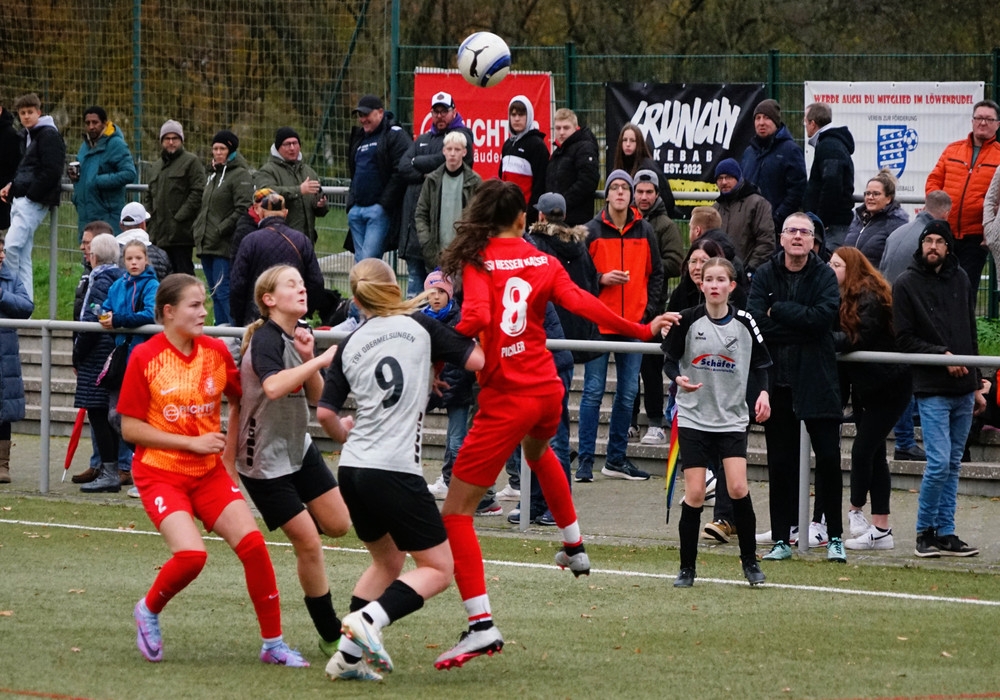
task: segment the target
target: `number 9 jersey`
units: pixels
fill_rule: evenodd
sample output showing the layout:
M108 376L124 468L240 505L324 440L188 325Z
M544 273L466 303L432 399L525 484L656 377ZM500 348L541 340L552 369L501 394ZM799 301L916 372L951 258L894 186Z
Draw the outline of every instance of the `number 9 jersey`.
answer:
M341 410L349 393L353 392L356 403L355 423L342 450L340 465L372 468L423 475L421 464L422 421L431 391L431 362L441 361L463 366L474 349L474 342L424 314L407 315L379 316L370 318L341 344L327 372L326 381L319 405L333 411Z

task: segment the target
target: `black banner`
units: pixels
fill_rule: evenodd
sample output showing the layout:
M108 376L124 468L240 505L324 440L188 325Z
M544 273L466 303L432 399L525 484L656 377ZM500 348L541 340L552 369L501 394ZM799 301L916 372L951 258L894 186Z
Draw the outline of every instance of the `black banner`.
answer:
M663 170L673 191L715 191L714 165L724 158L731 157L740 160L753 135L753 109L765 97L764 84L685 84L607 83L605 112L608 170L613 165L618 133L629 122L638 126L643 133L653 158ZM677 202L691 206L693 202Z

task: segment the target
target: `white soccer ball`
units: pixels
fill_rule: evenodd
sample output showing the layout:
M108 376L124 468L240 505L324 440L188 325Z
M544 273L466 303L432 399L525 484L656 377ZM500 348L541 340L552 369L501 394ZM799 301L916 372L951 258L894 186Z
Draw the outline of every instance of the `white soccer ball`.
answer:
M508 46L502 38L490 32L477 32L466 38L459 47L457 55L458 68L467 82L480 87L492 87L501 82L509 72L511 64L511 54Z

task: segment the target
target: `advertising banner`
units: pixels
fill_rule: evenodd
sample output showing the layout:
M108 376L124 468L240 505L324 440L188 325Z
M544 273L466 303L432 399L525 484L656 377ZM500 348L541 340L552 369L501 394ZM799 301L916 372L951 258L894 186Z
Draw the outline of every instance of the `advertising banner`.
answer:
M467 82L457 70L417 68L414 77L414 107L413 111L414 137L431 130L431 99L437 92L444 91L452 95L455 105L465 124L473 132L474 148L474 170L485 179L497 177L500 163L502 146L508 137L508 104L515 95L523 95L531 101L534 109L535 127L545 134L545 141L551 153L551 137L554 94L550 73L512 72L498 85L488 88L474 86Z
M863 192L868 180L883 168L888 168L898 180L897 196L903 198L924 197L926 178L949 143L967 137L970 132L973 105L984 98L984 82L851 82L809 81L804 84L804 105L823 101L831 106L834 125L848 127L854 139L855 194ZM812 147L805 144L807 171L814 156ZM911 215L922 208L921 204L902 204Z
M609 169L613 163L618 134L623 126L630 122L638 126L645 136L653 159L664 170L673 191L717 191L714 182L714 170L717 162L729 156L739 160L753 135L753 109L765 96L763 84L692 84L606 83L606 107L607 161ZM692 206L694 202L677 203Z

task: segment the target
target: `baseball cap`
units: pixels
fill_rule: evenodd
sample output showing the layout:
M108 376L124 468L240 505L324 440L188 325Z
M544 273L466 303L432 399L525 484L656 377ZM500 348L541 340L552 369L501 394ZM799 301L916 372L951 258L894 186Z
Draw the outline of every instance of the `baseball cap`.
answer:
M451 94L441 91L432 96L431 105L432 108L439 105L447 107L450 109L454 107L454 102Z
M121 212L120 223L125 225L132 226L138 225L146 221L151 217L142 204L138 202L130 202L124 206Z
M535 208L547 217L551 217L554 213L558 216L565 216L566 209L566 205L564 197L557 193L549 192L540 196Z
M357 114L366 115L377 109L384 109L384 105L380 98L374 95L366 95L361 97L356 107L352 112L352 114Z

